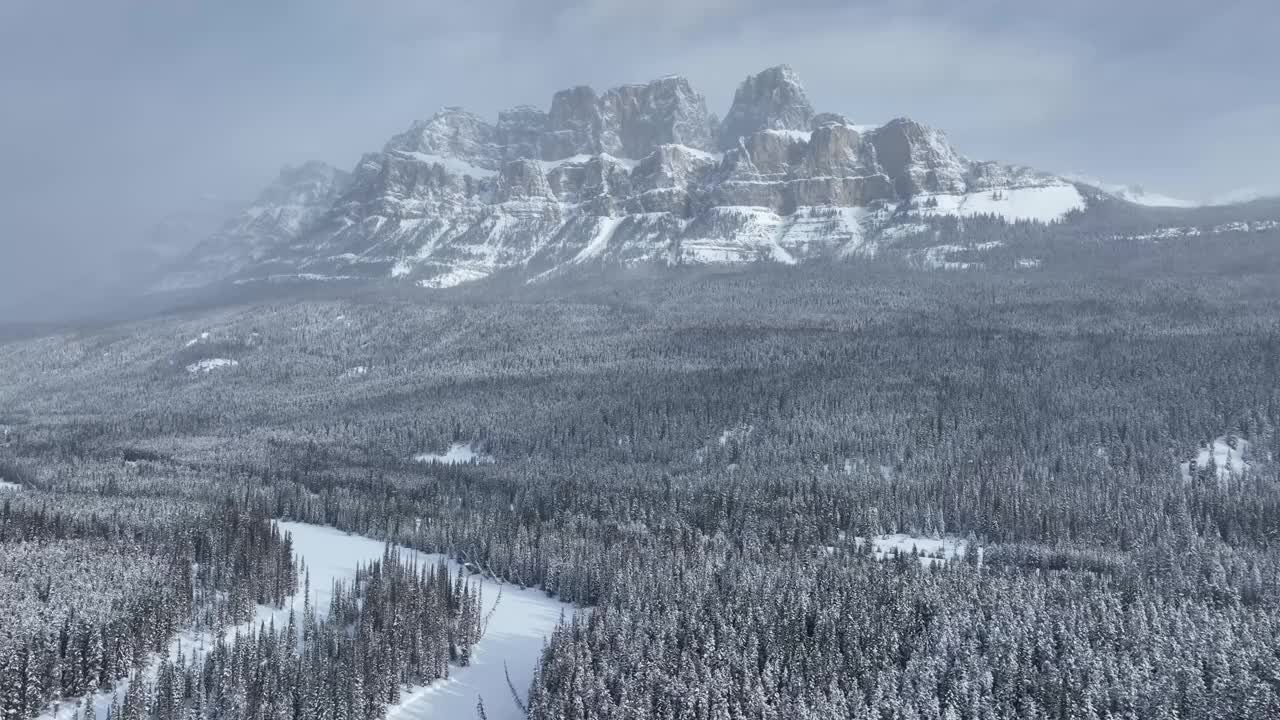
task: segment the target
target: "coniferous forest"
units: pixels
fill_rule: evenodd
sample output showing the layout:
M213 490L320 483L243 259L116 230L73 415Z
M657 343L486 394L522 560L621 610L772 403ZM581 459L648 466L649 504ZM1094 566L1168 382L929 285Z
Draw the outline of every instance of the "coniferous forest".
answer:
M1000 265L933 273L887 258L823 267L603 271L549 282L419 293L371 289L272 293L153 316L5 340L0 352L0 719L25 720L71 704L86 719L95 712L85 693L119 688L107 712L122 720L378 720L410 689L468 668L486 637L487 580L537 591L582 609L548 637L531 684L502 697L535 720L935 720L1272 719L1280 717L1280 263L1273 234L1153 243L1053 242L1030 227L1007 226L1046 261L1032 270ZM386 543L383 555L282 623L254 623L255 612L314 595L308 567L278 519L329 526ZM200 650L175 641L195 631L209 638ZM436 553L466 565L422 561L410 551ZM493 716L495 698L483 697L474 715Z

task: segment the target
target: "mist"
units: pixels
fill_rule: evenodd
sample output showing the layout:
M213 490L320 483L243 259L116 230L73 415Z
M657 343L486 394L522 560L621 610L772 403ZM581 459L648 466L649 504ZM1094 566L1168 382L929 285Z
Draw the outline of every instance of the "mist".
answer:
M462 105L487 116L516 103L546 106L554 90L582 83L604 87L677 73L687 76L721 115L742 77L770 65L787 62L801 75L816 107L871 124L904 114L944 129L967 155L1143 186L1176 197L1202 201L1280 188L1280 93L1274 78L1280 55L1271 35L1280 22L1280 9L1263 0L1204 5L1185 1L1085 2L1048 7L1018 2L777 2L585 0L581 2L451 4L403 0L246 2L12 0L0 8L0 144L0 207L5 221L0 239L0 320L42 320L93 305L119 287L131 264L145 262L158 241L176 252L195 243L275 175L281 166L317 158L349 169L362 154L442 105Z

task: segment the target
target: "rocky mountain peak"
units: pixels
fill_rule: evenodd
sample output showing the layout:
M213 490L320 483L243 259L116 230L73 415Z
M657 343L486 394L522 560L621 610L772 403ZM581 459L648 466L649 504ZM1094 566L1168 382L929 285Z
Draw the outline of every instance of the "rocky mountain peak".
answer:
M545 160L557 160L579 154L588 154L600 152L599 140L600 128L599 98L593 88L586 86L577 86L554 93L547 121L547 130L541 143L541 158Z
M494 155L496 135L495 128L477 115L458 107L445 107L425 121L415 122L406 132L392 138L384 148L384 152L397 151L463 159L473 162L477 159L488 159Z
M557 92L553 98L538 156L545 160L554 161L578 155L605 153L619 157L638 159L645 157L662 144L681 144L701 149L711 147L711 121L702 95L695 91L684 77L668 76L649 83L618 86L598 95L591 87L579 86Z
M736 147L739 138L764 130L810 130L814 115L814 110L796 73L788 65L778 65L747 78L737 89L732 106L721 124L719 143L721 150Z
M476 280L506 269L536 275L586 262L723 263L769 259L786 262L855 255L881 241L892 243L896 229L932 215L993 215L1011 220L1057 221L1086 203L1076 187L1057 177L1004 164L970 162L953 149L942 132L903 117L879 127L853 124L843 114L815 113L794 70L779 65L745 78L723 123L718 123L688 79L675 75L598 92L585 84L556 92L547 111L525 105L502 111L492 123L460 108L448 107L416 123L358 162L353 177L318 162L286 170L258 201L193 253L184 282L287 278L316 279L383 278L435 288Z
M498 143L504 148L503 155L505 160L541 157L540 145L543 134L547 131L548 121L548 113L538 108L526 105L499 112L496 130Z
M351 174L323 162L310 161L300 165L284 167L275 180L260 193L251 205L224 223L216 232L199 243L190 253L188 262L184 263L161 284L163 289L176 289L204 285L240 271L293 241L316 223L350 185Z
M704 97L694 90L688 80L679 76L669 76L643 85L628 85L608 90L601 99L602 123L601 145L604 152L624 157L642 159L661 145L678 144L705 150L711 146L710 121Z
M296 166L284 166L274 182L262 191L254 204L255 207L264 207L286 205L304 205L323 200L340 191L349 180L349 173L322 161L308 161Z
M967 161L952 148L943 132L906 118L897 118L869 133L879 163L892 181L897 192L905 198L924 192L937 193L965 192Z

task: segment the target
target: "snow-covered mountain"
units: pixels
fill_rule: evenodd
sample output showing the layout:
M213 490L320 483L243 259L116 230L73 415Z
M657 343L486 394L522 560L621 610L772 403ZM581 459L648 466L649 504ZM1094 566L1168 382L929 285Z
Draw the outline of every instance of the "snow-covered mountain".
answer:
M349 175L319 162L288 170L247 209L202 244L166 279L165 288L272 279L384 278L429 287L448 287L510 270L532 279L588 263L736 263L763 260L791 263L874 252L886 232L926 215L997 215L1006 219L1053 222L1085 207L1086 199L1075 182L1027 168L969 160L952 147L943 132L903 117L875 127L856 124L836 113L815 113L795 72L781 65L745 79L722 123L708 112L703 97L678 75L598 93L586 86L556 92L547 111L525 105L500 113L495 123L452 106L413 124L377 152L366 154Z
M346 187L349 180L348 174L321 162L309 162L297 167L285 167L275 181L260 193L253 203L224 224L219 230L199 243L162 281L161 289L175 289L201 286L220 281L255 267L274 255L292 248L298 252L307 252L302 234L325 214Z

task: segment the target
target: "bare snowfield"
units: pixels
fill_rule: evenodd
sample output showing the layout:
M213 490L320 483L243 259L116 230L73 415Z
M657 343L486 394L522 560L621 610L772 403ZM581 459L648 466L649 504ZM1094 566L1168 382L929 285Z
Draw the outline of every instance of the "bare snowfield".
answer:
M222 368L236 367L240 364L236 360L221 358L215 358L211 359L204 359L186 366L186 371L193 374L200 373L209 373Z
M914 547L922 564L927 565L954 560L963 557L967 543L955 537L931 538L916 537L906 534L886 534L871 538L873 551L877 559L887 559L896 553L910 555ZM860 546L867 541L863 538L856 538L855 542Z
M962 559L967 549L968 542L956 536L926 537L900 533L893 533L874 536L870 538L873 557L877 560L890 560L899 555L909 556L915 553L922 566L929 567L939 563L943 564ZM865 537L859 536L852 538L854 548L863 548L869 540ZM978 564L982 565L983 549L980 545L977 549ZM848 540L843 531L840 535L841 544L848 548ZM826 546L824 550L828 555L836 552L836 546Z
M1207 445L1199 448L1195 460L1195 468L1207 467L1212 457L1216 470L1216 474L1220 483L1225 483L1230 477L1242 475L1249 468L1249 464L1245 459L1250 444L1244 439L1224 436L1214 440L1211 446ZM1190 461L1181 463L1180 469L1184 481L1190 482L1193 474Z
M459 443L455 442L444 453L422 453L414 456L414 461L422 463L431 463L449 465L476 463L489 463L494 462L494 458L489 455L477 452L470 443Z
M941 194L921 195L920 201L936 200L936 207L926 208L921 206L919 213L926 216L951 215L963 216L994 215L1012 223L1021 220L1041 222L1047 224L1061 220L1071 211L1085 209L1084 198L1073 184L1057 184L1038 187L1015 188L959 194Z
M387 720L449 720L475 717L477 702L482 700L489 720L519 720L525 714L515 703L507 677L524 700L545 641L562 620L571 620L577 609L554 599L541 590L522 588L473 575L469 581L480 585L486 622L483 636L474 649L469 667L451 666L449 678L426 686L405 688L399 703L387 709ZM279 521L277 526L291 534L294 551L310 571L311 605L321 617L328 611L334 580L352 580L357 568L382 558L385 543L332 528L299 522ZM305 600L300 590L285 608L259 606L252 620L224 631L228 639L268 623L286 626L291 608L300 618ZM188 628L170 644L169 655L175 659L180 650L188 657L205 655L212 641L211 634ZM79 720L83 699L69 699L39 716L38 720ZM114 695L122 699L128 687L128 679L119 681L111 691L94 694L96 720L105 720ZM403 554L423 565L438 563L445 556L404 549ZM157 656L147 671L153 677L161 660ZM459 572L463 566L449 559L450 571Z

